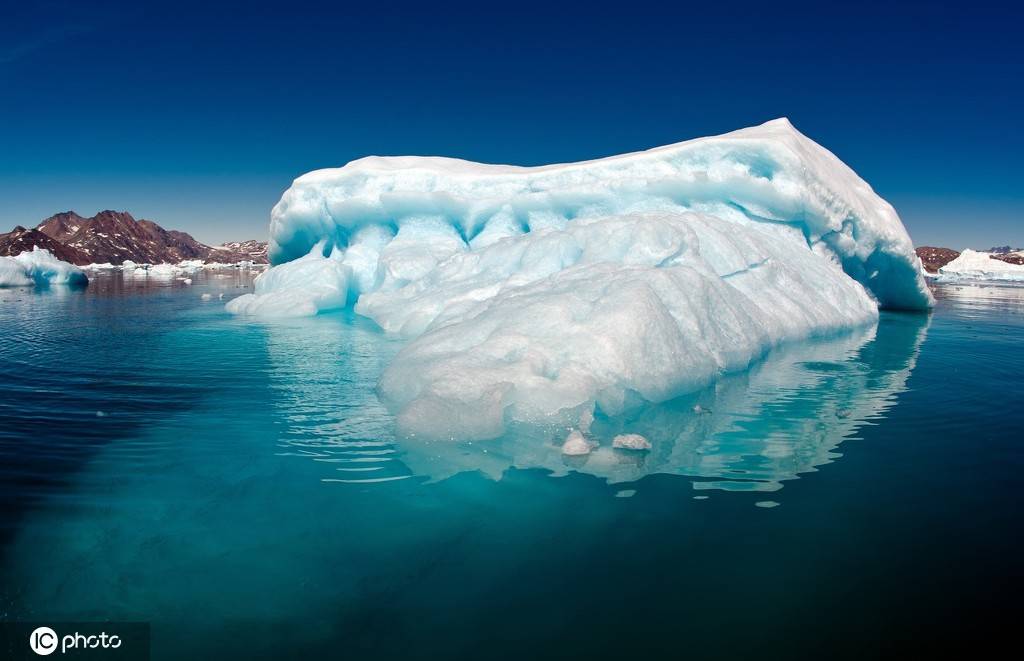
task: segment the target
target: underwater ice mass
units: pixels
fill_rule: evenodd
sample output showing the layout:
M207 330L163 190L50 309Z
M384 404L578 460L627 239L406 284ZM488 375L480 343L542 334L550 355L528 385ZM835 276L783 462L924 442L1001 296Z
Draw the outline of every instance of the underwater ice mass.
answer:
M643 402L659 402L702 388L722 374L744 369L778 343L839 332L876 322L879 307L921 310L933 305L911 242L894 209L836 157L781 119L731 133L589 162L528 168L480 164L447 158L369 157L336 169L314 171L297 179L272 211L270 255L274 267L256 280L255 292L227 303L230 312L262 316L308 315L349 305L393 336L409 340L382 374L378 394L396 416L401 433L429 438L478 439L499 437L513 423L565 424L585 430L595 412L612 416Z

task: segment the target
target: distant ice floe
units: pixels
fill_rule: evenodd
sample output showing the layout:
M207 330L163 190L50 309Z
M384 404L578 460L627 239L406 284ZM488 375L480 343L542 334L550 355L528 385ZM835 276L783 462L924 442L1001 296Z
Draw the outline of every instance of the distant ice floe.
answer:
M13 257L0 257L0 287L36 286L41 287L56 285L79 287L88 285L88 276L81 268L56 258L47 250L36 247L31 251L23 252Z
M94 270L120 270L125 278L177 279L187 285L192 284L190 277L202 270L253 269L260 269L262 265L255 265L249 261L245 261L232 264L213 262L205 262L201 260L186 260L173 264L168 263L154 264L142 264L126 259L121 265L103 264L92 264L82 268Z
M941 282L978 281L1024 282L1024 265L1015 264L992 258L990 253L965 249L958 257L939 269L936 279Z
M260 316L310 315L349 305L392 335L409 340L380 378L379 392L404 434L443 439L496 438L512 424L564 424L582 430L582 418L596 412L614 417L639 402L660 402L701 388L727 373L742 371L779 343L835 333L875 323L879 307L923 310L933 305L911 242L895 211L849 168L783 119L724 135L588 162L530 168L478 164L447 158L369 157L338 168L312 172L297 179L272 211L270 257L274 267L257 278L254 292L227 303L229 312Z

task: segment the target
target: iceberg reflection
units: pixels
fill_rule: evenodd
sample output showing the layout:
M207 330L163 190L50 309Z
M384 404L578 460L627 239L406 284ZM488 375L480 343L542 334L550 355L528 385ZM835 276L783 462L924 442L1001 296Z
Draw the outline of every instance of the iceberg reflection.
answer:
M930 323L928 315L884 313L878 325L833 339L820 339L778 348L746 372L729 375L703 390L659 405L646 405L615 417L597 417L590 431L590 439L600 444L587 456L563 456L561 446L568 432L567 428L516 426L500 439L483 442L427 441L415 438L395 439L394 422L373 395L372 385L400 344L385 338L370 325L353 318L339 325L337 316L266 325L272 388L277 391L283 431L279 437L280 454L304 457L324 464L321 481L348 483L382 482L416 475L436 482L472 470L499 480L509 468L546 470L557 476L575 471L604 479L611 483L631 482L655 473L695 477L694 488L740 491L769 491L840 456L836 448L865 425L884 416L903 392ZM653 445L649 452L612 448L612 439L619 434L641 434Z
M1024 299L1024 285L998 282L972 282L966 281L952 284L938 283L933 287L934 294L939 301L950 304L959 313L970 312L985 314L998 310L1018 312Z
M601 444L588 455L569 457L560 452L567 430L519 428L493 442L471 444L423 443L412 440L402 441L402 459L414 473L439 481L463 471L479 470L497 480L509 468L544 468L558 475L573 471L594 475L612 483L629 482L654 473L699 477L694 488L774 492L786 481L838 458L837 447L868 422L883 417L905 388L930 320L924 315L884 314L878 326L836 339L807 342L778 349L747 372L726 376L703 391L659 405L650 405L613 418L597 418L591 429L591 439ZM651 451L613 449L611 440L618 434L641 434L651 442Z

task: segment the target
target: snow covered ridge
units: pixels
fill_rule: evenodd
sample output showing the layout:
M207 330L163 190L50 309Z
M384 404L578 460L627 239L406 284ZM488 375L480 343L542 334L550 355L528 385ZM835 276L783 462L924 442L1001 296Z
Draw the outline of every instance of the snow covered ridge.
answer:
M45 287L50 285L83 286L88 285L88 277L82 269L56 258L47 250L36 247L31 251L23 252L13 257L0 257L0 287L33 286Z
M937 280L943 282L973 280L1016 282L1024 282L1024 265L1009 262L1002 259L992 257L992 253L975 251L970 249L965 249L957 258L940 268L937 275ZM1007 253L1013 256L1017 253ZM1005 258L1005 254L999 255Z
M256 280L256 292L228 303L231 312L262 315L312 314L355 302L355 311L376 321L385 331L411 340L382 375L379 390L405 433L444 438L487 438L501 435L509 422L579 424L596 410L613 415L643 401L661 401L702 387L724 373L744 369L776 344L875 322L879 307L926 309L932 305L912 244L893 208L835 156L797 132L785 119L761 126L638 153L581 163L530 168L484 165L443 158L365 158L338 169L315 171L297 179L272 212L270 257L276 266Z

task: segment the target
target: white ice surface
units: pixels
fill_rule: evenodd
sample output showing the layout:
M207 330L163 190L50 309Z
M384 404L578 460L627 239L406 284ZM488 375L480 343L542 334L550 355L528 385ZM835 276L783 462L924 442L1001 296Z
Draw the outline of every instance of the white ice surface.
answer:
M0 287L65 285L72 286L85 286L88 282L88 278L84 271L78 267L58 259L47 250L36 247L31 251L23 252L13 257L0 257Z
M484 165L451 159L414 157L364 158L341 168L312 172L297 179L272 212L270 255L275 266L257 280L255 293L229 302L229 312L273 316L306 315L356 302L355 311L376 321L387 332L411 340L384 373L378 390L405 433L439 438L486 438L500 435L510 422L562 422L577 426L596 409L612 415L639 401L661 401L705 385L724 373L743 369L779 342L835 332L874 322L879 307L925 309L932 303L909 238L893 208L836 157L795 130L785 119L761 126L642 152L581 163L530 168Z
M455 251L476 249L505 237L548 227L561 227L579 218L648 211L703 211L734 222L743 220L791 227L808 249L837 258L850 276L866 284L883 306L920 309L932 302L919 271L911 242L894 209L834 155L801 134L785 118L731 133L588 162L532 167L488 165L440 157L367 157L340 168L317 170L297 179L272 211L270 253L272 265L305 256L315 244L325 239L342 247L355 243L367 227L408 240L392 261L393 271L383 270L384 286L396 286L422 275L431 263ZM408 251L409 243L421 243L423 250Z
M255 293L243 295L228 302L226 308L230 313L270 317L313 315L321 311L345 307L348 292L349 268L340 261L341 251L336 249L327 258L323 254L324 244L320 243L312 248L305 256L262 273L254 281Z
M395 358L381 378L379 392L405 432L444 438L499 436L508 421L537 422L559 419L570 425L596 404L605 414L615 414L640 401L660 401L702 387L722 373L744 369L776 343L868 324L877 318L877 307L865 290L829 260L821 259L785 236L786 229L729 224L714 216L684 213L627 215L578 220L562 230L539 230L450 258L425 277L394 291L381 290L361 297L355 311L371 318L389 332L413 339Z
M957 258L940 268L937 278L940 281L987 280L995 281L1024 282L1024 265L1013 264L1000 260L991 258L990 253L964 249Z

